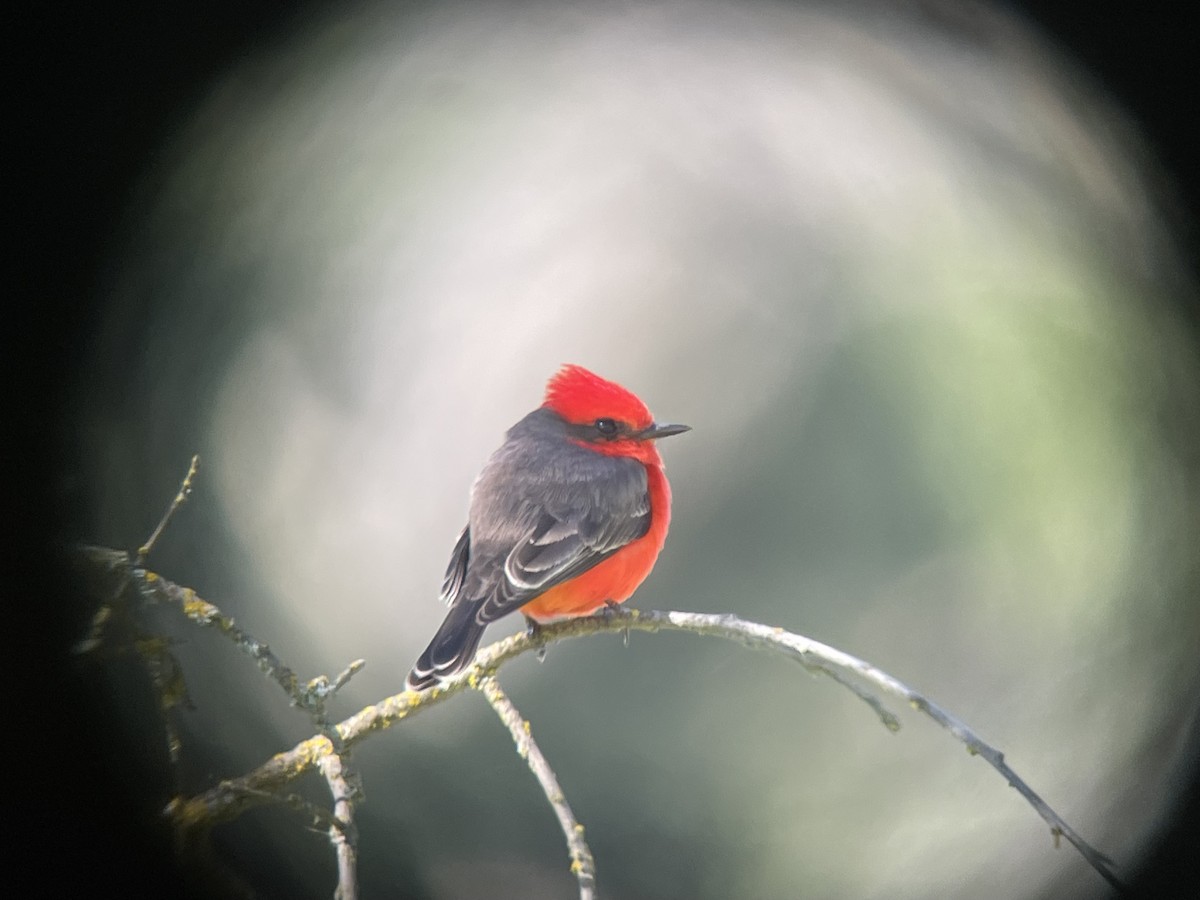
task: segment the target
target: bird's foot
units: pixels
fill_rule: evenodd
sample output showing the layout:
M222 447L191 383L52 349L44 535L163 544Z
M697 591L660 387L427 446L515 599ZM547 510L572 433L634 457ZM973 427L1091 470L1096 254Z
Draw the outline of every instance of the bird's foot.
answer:
M605 605L598 611L600 616L610 622L616 619L630 618L633 614L618 603L610 599L605 601ZM629 641L630 629L627 627L621 630L624 647L629 647Z
M526 614L525 618L526 626L525 632L530 641L538 644L537 648L535 652L535 657L539 663L544 662L546 655L546 647L543 637L543 629L540 623Z
M543 630L541 624L531 617L527 615L524 616L526 626L525 631L526 636L532 641L538 640L541 636Z

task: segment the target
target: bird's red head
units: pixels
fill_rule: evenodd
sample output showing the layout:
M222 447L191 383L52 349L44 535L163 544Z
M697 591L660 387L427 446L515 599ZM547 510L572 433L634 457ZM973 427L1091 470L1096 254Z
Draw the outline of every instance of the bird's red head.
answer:
M645 404L634 394L620 385L602 378L578 365L566 364L548 382L544 401L545 405L573 424L593 424L597 419L609 418L626 423L636 429L642 429L653 423L653 417Z
M657 425L645 404L634 394L620 385L602 378L580 366L569 364L563 366L548 382L543 406L560 415L577 432L571 439L598 452L610 455L634 457L648 464L661 465L661 459L654 445L656 439L690 430L686 425Z

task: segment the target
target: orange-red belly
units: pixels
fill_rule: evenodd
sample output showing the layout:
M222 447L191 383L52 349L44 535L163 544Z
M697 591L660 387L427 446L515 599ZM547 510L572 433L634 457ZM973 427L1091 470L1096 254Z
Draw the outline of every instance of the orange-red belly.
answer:
M664 474L658 466L649 465L647 469L651 511L651 525L647 533L592 568L573 579L550 589L520 608L523 613L540 622L588 615L602 608L609 600L620 603L628 599L651 571L663 546L670 521L670 490Z

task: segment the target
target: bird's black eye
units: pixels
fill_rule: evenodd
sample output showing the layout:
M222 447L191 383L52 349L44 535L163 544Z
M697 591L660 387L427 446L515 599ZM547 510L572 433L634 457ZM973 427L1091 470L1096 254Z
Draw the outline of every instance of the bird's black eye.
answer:
M615 420L611 418L600 418L595 421L594 426L599 433L605 437L611 437L616 435L618 430L618 426Z

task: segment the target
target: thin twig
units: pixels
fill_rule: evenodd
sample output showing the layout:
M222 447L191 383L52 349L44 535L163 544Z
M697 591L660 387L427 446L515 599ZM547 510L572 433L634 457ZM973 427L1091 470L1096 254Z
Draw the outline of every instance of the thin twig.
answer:
M782 628L746 621L735 616L666 611L627 610L620 614L604 614L543 625L534 639L521 632L481 649L473 666L445 682L420 692L405 691L382 700L331 727L346 750L373 732L387 728L472 686L479 678L489 676L509 660L554 641L600 633L678 631L726 638L757 648L783 653L813 671L824 673L849 688L855 676L905 701L931 718L1000 773L1027 800L1050 827L1053 837L1065 836L1099 874L1115 888L1124 889L1108 858L1092 847L1007 765L1001 752L987 743L962 721L889 674L850 654ZM336 748L330 738L321 734L276 755L250 773L218 784L204 793L172 804L168 812L181 828L204 827L233 818L255 804L253 791L273 791L311 769ZM185 613L206 625L204 610L215 609L193 593L150 572L135 570L133 576L154 592L182 601ZM899 723L868 690L853 687L854 693L869 704L889 730L897 730ZM100 548L87 548L89 556L112 568L121 554ZM260 667L270 668L260 657Z
M159 636L139 636L133 640L133 647L141 658L157 694L171 772L178 788L179 784L178 768L182 749L182 740L171 714L175 708L194 709L180 665L170 650L170 640Z
M304 697L297 674L283 663L265 642L259 641L239 627L233 618L223 615L218 607L199 597L193 589L180 586L150 571L135 567L132 578L144 599L150 602L164 601L178 607L188 619L201 626L213 628L227 637L244 653L254 659L259 669L281 687L295 705L304 706Z
M328 810L294 792L276 792L262 791L246 788L247 794L263 804L281 804L308 818L312 829L340 829L344 827L344 823ZM332 753L329 758L333 758Z
M334 823L328 829L329 839L334 848L338 872L338 886L334 896L336 900L357 900L357 830L354 820L353 799L357 792L350 784L355 778L349 773L342 754L332 753L320 759L318 766L330 789L334 802Z
M361 659L353 661L332 681L326 676L319 676L302 685L297 674L274 653L266 642L258 640L239 626L232 617L225 616L217 606L201 598L190 588L182 587L150 571L135 567L132 571L132 578L143 598L151 602L165 601L179 608L187 618L199 625L213 628L228 638L244 653L254 659L259 669L279 685L294 705L308 711L321 731L330 735L330 724L325 717L324 702L344 686L366 663Z
M1060 834L1072 843L1090 865L1116 889L1124 891L1125 887L1112 870L1113 862L1089 844L1070 826L1022 779L1007 765L1001 752L983 740L965 723L918 692L884 671L854 656L814 640L774 627L746 621L732 615L710 615L676 612L653 613L654 618L665 617L673 626L682 630L740 640L750 646L782 651L810 669L816 669L845 683L835 672L848 673L858 676L886 692L907 701L914 709L923 712L964 744L972 755L979 755L1002 775L1030 804L1049 825L1056 847ZM898 722L880 706L876 708L888 730L897 730Z
M340 735L326 715L325 703L366 666L363 659L354 660L333 679L320 675L301 685L298 677L268 646L245 631L213 604L198 597L192 589L181 587L141 567L142 554L139 550L139 564L130 570L130 579L144 600L152 602L165 601L174 605L189 619L199 625L216 629L256 662L260 670L278 684L293 704L307 711L319 733L329 741L330 750L317 761L318 768L328 784L334 800L334 811L332 815L293 794L279 795L279 799L319 820L329 819L328 834L336 856L339 878L334 900L357 900L357 833L354 823L354 801L362 796L359 776L348 764ZM179 745L177 734L169 717L165 718L172 763L177 761ZM163 668L151 665L151 672L164 697L174 696L164 687ZM247 797L260 800L271 793L248 785L244 789ZM90 554L112 567L115 557L106 558L101 548L87 548ZM186 690L179 679L179 687L186 702ZM149 664L158 659L143 653ZM194 459L186 484L194 473ZM169 663L175 660L167 654Z
M88 547L82 558L97 568L104 584L95 591L102 598L92 617L87 636L74 645L73 653L95 660L103 655L120 656L131 653L139 657L157 697L169 770L176 789L180 787L179 761L182 745L172 712L177 707L193 709L181 667L171 650L171 642L168 638L143 632L133 613L139 605L131 590L132 572L127 553Z
M328 785L334 801L333 822L328 829L329 839L334 849L338 872L338 883L334 900L357 900L357 830L354 824L354 800L361 796L360 780L347 761L346 750L336 727L330 723L326 714L325 703L365 666L365 660L354 660L332 681L324 675L312 679L302 686L295 672L280 660L267 644L254 638L212 604L199 598L191 589L178 586L144 570L135 569L132 577L142 592L156 599L165 599L175 604L190 619L200 625L215 628L255 661L260 669L280 686L293 704L307 711L318 731L329 743L331 749L316 762Z
M198 471L199 463L199 454L192 457L188 470L175 497L167 509L149 538L137 551L137 561L139 565L143 565L157 540L175 513L186 501L190 495L193 486L192 481Z
M73 652L80 655L86 655L99 650L103 643L106 630L113 616L113 607L110 602L105 602L98 607L92 617L87 636L77 642L73 648Z
M90 623L88 635L75 644L72 651L81 656L98 653L105 645L107 639L116 626L126 625L129 621L129 588L132 576L129 556L126 552L86 545L79 548L76 558L81 569L86 569L94 579L93 592L100 601Z
M584 828L575 817L559 785L555 774L533 737L529 725L492 676L485 676L478 679L476 687L486 698L512 736L519 755L526 760L529 768L537 779L558 820L566 840L571 862L570 869L579 882L580 900L593 900L595 893L595 868L594 859L584 837Z

